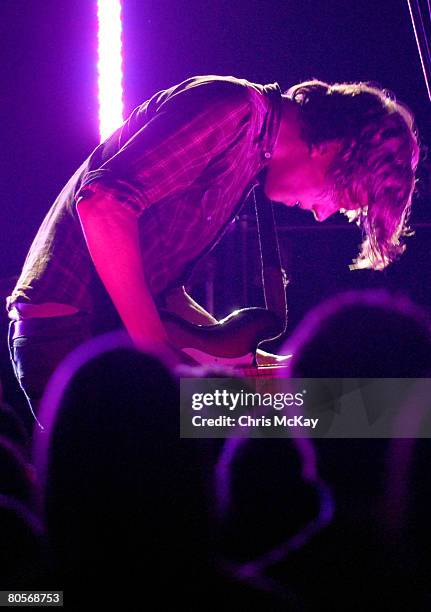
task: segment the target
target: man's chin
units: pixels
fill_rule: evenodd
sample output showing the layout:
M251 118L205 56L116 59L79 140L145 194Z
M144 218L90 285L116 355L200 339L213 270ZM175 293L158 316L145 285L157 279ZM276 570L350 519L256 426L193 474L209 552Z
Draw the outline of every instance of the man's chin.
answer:
M282 193L279 189L274 188L269 182L264 184L263 191L267 198L274 202L279 203L292 208L299 205L298 201L293 199L287 195Z
M289 206L293 206L293 202L287 200L286 194L284 194L280 187L275 184L267 178L263 186L263 191L266 197L271 200L275 202L284 204Z

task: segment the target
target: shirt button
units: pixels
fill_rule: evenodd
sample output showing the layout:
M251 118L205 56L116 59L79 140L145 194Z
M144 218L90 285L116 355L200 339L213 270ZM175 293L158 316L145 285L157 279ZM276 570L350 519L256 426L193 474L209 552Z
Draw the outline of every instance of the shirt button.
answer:
M271 153L267 151L264 153L264 157L267 159L270 159L271 157Z

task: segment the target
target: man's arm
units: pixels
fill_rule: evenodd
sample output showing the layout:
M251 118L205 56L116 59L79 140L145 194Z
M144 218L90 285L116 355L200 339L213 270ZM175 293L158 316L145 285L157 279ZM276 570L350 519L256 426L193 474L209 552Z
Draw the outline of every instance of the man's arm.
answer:
M88 248L97 272L109 294L130 336L137 346L145 346L149 343L166 344L168 339L146 281L140 248L137 217L109 194L94 194L90 197L80 199L77 204L77 211Z
M187 293L184 287L179 287L169 292L166 298L166 309L170 312L177 314L189 322L199 325L211 325L216 324L219 322L189 295Z

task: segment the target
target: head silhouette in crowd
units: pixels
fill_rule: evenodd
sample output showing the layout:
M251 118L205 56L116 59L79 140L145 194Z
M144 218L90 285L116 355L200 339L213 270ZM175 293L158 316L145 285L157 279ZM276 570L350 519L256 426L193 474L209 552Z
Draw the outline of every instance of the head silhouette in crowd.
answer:
M384 290L359 290L342 293L319 304L306 315L282 349L294 354L289 364L291 375L297 377L367 377L371 378L422 377L430 376L431 370L431 340L430 321L426 312L404 295L392 294Z
M144 581L148 590L157 589L166 582L191 580L203 567L207 549L207 512L201 463L194 440L181 440L179 436L179 386L169 370L158 357L137 351L122 335L114 334L96 339L81 347L61 365L45 395L41 416L47 430L40 434L35 443L35 461L43 486L41 505L58 567L63 578L68 576L75 585L86 578L101 582L114 580L120 597L121 585L140 587Z
M23 504L12 496L0 494L0 574L3 587L13 589L36 589L47 588L49 582L46 549L43 530L40 522L32 512Z

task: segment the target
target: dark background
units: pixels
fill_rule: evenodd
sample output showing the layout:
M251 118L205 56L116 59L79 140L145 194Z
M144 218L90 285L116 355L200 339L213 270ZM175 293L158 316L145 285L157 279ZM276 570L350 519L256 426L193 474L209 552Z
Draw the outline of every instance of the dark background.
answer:
M126 112L160 89L196 74L211 73L243 77L256 82L279 82L283 89L310 76L330 81L373 80L392 90L414 110L424 144L430 141L429 105L406 0L370 2L327 0L187 0L123 0L125 93ZM62 185L98 142L96 53L97 45L96 0L2 0L0 4L1 86L0 102L2 118L0 240L0 277L7 278L18 273L35 231ZM343 288L384 286L405 292L427 307L431 302L429 254L430 232L429 188L426 165L422 165L422 196L416 198L412 220L417 232L404 256L386 272L349 271L347 266L355 255L361 238L359 232L339 215L319 225L306 212L278 208L282 253L291 281L289 289L290 330L313 304ZM226 314L233 307L261 301L255 237L251 223L245 243L238 228L230 232L211 259L200 267L191 286L197 296L205 299L204 285L211 268L215 271L215 314ZM241 283L245 271L247 286Z

